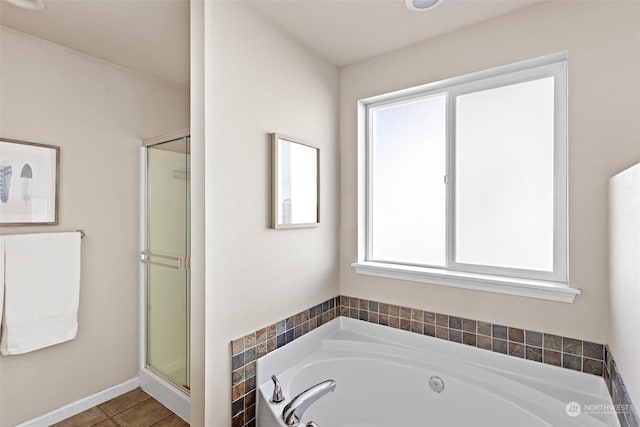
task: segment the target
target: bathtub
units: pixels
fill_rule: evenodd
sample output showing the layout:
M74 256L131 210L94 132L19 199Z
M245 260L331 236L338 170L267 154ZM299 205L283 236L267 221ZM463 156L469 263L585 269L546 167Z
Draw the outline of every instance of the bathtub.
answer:
M312 420L321 427L337 427L472 426L476 427L581 426L619 426L615 412L585 410L580 408L606 408L598 405L612 405L604 380L599 377L509 356L349 318L339 317L257 361L257 427L283 427L282 414L285 405L296 395L319 382L329 379L337 381L335 391L320 398L303 415L300 427ZM272 374L278 375L286 400L276 405L270 402L274 387L270 378Z

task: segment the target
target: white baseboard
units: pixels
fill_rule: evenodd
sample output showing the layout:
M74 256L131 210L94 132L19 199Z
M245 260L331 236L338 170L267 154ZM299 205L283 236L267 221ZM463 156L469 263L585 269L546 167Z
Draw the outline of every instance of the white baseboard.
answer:
M186 394L157 375L148 369L145 368L140 371L140 386L143 390L161 403L189 424L190 421L190 397Z
M114 398L126 393L140 386L140 380L138 376L122 383L79 400L50 412L37 418L27 421L16 426L17 427L47 427Z

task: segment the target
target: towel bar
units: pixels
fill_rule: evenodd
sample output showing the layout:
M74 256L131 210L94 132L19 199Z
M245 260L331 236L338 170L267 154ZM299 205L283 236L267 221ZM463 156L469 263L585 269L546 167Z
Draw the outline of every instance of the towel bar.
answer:
M140 252L140 261L144 263L149 264L161 266L171 268L177 270L185 270L189 268L189 257L178 257L156 254L146 251ZM156 261L151 260L152 257L154 257L166 260L176 261L177 265Z

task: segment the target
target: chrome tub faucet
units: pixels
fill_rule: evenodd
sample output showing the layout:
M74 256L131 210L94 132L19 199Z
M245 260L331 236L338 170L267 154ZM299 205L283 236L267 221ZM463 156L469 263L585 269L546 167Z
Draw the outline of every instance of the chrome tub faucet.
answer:
M335 380L326 380L304 391L292 399L285 407L283 411L282 418L286 425L291 426L297 426L300 422L305 411L315 402L326 394L335 390L336 384Z

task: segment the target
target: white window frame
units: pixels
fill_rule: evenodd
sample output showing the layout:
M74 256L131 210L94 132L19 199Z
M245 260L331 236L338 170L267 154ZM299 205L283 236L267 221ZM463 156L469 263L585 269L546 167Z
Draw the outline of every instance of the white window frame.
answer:
M567 185L568 167L567 144L567 54L562 52L424 85L417 87L360 100L358 106L358 261L352 264L357 273L398 279L415 281L544 299L571 303L580 290L568 287L568 231L567 220L568 204ZM455 262L455 98L461 95L540 79L554 77L554 217L553 272L526 270L459 263ZM406 102L413 99L424 99L446 94L447 140L446 178L447 182L446 197L446 268L423 265L413 265L372 259L370 242L372 234L370 217L371 209L371 151L369 147L369 139L372 134L372 125L369 120L370 112L378 108Z

